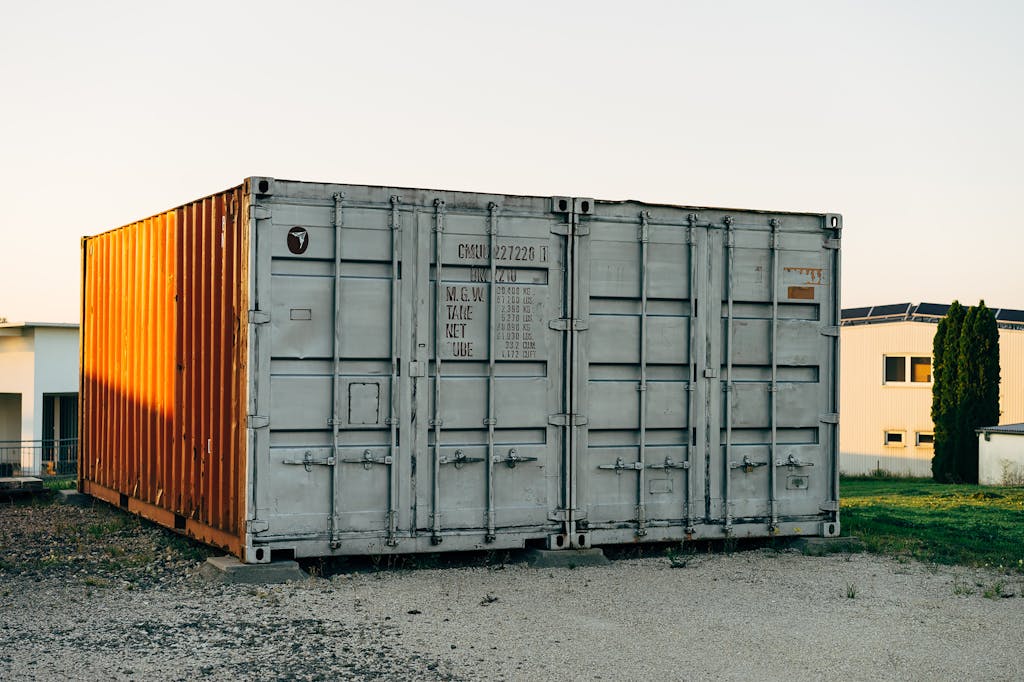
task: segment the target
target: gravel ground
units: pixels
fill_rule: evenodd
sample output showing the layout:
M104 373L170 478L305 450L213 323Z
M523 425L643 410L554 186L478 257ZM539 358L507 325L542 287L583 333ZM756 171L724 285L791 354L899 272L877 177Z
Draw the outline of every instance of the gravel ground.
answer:
M604 567L542 569L469 557L442 568L374 570L372 562L342 565L337 573L281 586L210 585L196 573L208 550L99 503L91 509L23 502L0 506L0 679L381 679L394 680L855 679L1024 679L1024 576L981 569L932 566L861 554L815 557L768 549L619 559Z

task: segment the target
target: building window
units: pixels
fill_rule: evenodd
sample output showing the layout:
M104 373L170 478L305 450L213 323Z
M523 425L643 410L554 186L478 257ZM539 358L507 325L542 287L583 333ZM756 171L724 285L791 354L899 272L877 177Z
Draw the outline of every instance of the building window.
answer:
M934 441L934 436L933 432L916 432L916 445L919 447L924 447L929 448L933 447Z
M42 440L42 465L47 473L59 475L75 474L77 468L78 406L78 394L43 394Z
M910 381L917 383L931 383L931 357L910 357Z
M884 438L884 445L888 447L904 447L905 432L901 431L885 431Z
M932 382L931 367L931 357L925 356L885 355L884 360L884 383L888 384L915 383L927 384Z

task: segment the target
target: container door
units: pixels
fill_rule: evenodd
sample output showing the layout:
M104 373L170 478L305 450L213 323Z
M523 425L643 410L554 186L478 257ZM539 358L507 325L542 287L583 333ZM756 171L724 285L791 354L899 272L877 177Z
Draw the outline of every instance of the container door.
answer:
M700 380L707 366L705 328L698 313L708 274L708 230L689 225L686 213L676 209L601 203L581 217L577 264L578 316L587 329L579 334L575 366L579 409L587 423L577 431L575 474L577 528L595 531L595 541L622 541L637 537L678 537L705 513L705 382Z
M277 195L268 198L257 227L257 310L253 315L258 359L255 369L256 395L268 395L267 428L256 429L257 541L305 539L343 552L413 551L444 542L444 549L521 545L526 537L542 538L557 527L566 451L555 415L565 411L565 339L554 322L564 317L565 238L547 200L434 193L409 189L402 197L380 188L346 187L330 201L321 190L276 181ZM301 553L326 553L315 543Z
M257 234L257 310L254 314L258 361L253 370L258 398L267 402L260 420L270 425L258 430L254 476L258 540L306 538L338 545L354 537L381 538L393 545L402 529L411 525L411 462L411 379L407 361L412 355L412 290L404 285L402 271L417 245L411 230L404 230L387 195L290 199L277 182L278 195L265 197Z
M818 532L810 522L835 506L836 361L838 338L838 255L828 222L833 217L797 216L774 218L760 214L737 213L721 224L712 243L715 291L708 312L717 322L709 328L713 362L719 369L710 390L721 399L714 400L710 449L718 454L711 478L713 519L720 519L728 529L736 522L767 522L769 532Z
M565 412L566 387L565 336L554 323L565 316L566 238L556 232L562 221L541 200L504 197L505 204L437 201L432 210L416 214L420 246L417 288L420 298L416 337L430 350L427 378L416 402L418 439L416 477L417 531L429 535L433 543L457 547L476 547L499 541L522 544L522 536L542 537L556 527L555 510L563 506L561 495L566 447L553 415Z

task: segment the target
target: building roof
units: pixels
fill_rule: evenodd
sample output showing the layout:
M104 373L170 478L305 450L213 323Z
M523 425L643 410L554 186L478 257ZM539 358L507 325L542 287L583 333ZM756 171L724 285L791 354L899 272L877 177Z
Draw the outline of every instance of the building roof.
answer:
M1000 433L1024 435L1024 423L1017 423L1013 424L1009 424L987 427L976 429L976 433Z
M5 322L0 324L0 328L34 328L38 327L61 328L79 328L79 323L64 323L42 322Z
M937 323L946 313L951 305L923 302L918 304L902 303L841 309L841 325L875 324L879 323L909 321ZM1004 308L992 308L999 328L1024 329L1024 311Z
M76 323L58 323L36 322L6 322L0 324L0 337L23 337L29 330L39 328L62 329L70 329L77 330L80 326Z

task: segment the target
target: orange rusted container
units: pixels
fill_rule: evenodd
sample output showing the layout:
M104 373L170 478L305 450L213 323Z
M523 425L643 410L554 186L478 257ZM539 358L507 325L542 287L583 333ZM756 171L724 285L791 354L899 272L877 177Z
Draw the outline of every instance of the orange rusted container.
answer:
M82 241L81 405L79 490L240 556L244 546L246 325L248 248L245 186L240 186Z

